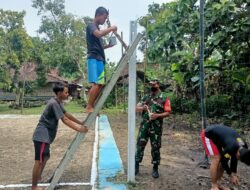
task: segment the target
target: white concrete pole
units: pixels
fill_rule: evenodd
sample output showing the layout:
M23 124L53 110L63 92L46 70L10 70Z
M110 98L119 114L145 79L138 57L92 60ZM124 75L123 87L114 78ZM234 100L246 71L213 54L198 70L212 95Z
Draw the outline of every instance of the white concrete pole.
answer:
M128 176L127 178L128 182L135 182L135 135L136 115L135 111L136 105L136 49L129 62L129 84L128 105ZM135 21L131 21L130 24L130 44L132 44L132 43L135 38L137 34L137 22Z

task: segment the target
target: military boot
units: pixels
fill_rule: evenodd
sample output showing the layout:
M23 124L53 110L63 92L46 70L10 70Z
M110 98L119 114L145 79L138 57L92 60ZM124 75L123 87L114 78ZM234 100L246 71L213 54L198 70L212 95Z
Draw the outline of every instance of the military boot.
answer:
M135 162L135 174L136 176L139 172L139 162Z
M155 178L159 178L158 168L158 164L154 164L152 173L152 177Z

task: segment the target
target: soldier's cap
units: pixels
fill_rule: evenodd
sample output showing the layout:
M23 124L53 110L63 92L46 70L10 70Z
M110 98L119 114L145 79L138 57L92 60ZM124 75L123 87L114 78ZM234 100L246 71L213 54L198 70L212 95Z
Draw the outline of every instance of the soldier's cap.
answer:
M160 81L157 79L150 79L149 82L149 84L153 84L157 83L160 84Z

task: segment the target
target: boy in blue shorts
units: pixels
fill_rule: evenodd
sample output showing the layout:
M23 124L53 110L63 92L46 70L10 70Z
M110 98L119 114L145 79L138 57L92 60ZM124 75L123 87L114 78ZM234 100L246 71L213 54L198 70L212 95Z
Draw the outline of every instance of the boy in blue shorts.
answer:
M105 83L105 56L104 49L107 48L111 47L110 45L104 46L103 47L103 42L101 38L102 37L110 33L110 32L114 32L118 31L116 26L112 26L106 29L101 30L99 29L99 25L103 25L108 17L109 14L107 9L103 7L98 7L100 8L97 8L95 13L95 17L92 23L89 23L86 29L87 49L87 55L88 77L88 82L92 84L92 86L89 92L88 104L87 105L86 109L86 113L90 113L93 112L95 102L102 88Z

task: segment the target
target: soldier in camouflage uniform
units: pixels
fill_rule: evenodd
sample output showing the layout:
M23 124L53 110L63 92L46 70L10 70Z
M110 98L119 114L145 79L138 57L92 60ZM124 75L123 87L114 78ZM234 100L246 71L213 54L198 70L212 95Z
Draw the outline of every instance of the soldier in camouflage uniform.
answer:
M163 118L169 115L171 109L169 99L164 98L162 93L160 90L160 85L159 81L155 79L150 81L149 84L151 88L150 94L144 97L141 102L137 104L136 111L138 112L142 112L142 120L138 134L137 143L137 148L135 160L135 174L137 175L139 172L139 164L143 158L145 148L148 141L150 138L151 146L151 150L153 169L152 175L155 179L159 177L158 168L159 163L160 165L160 156L161 140L162 132Z

